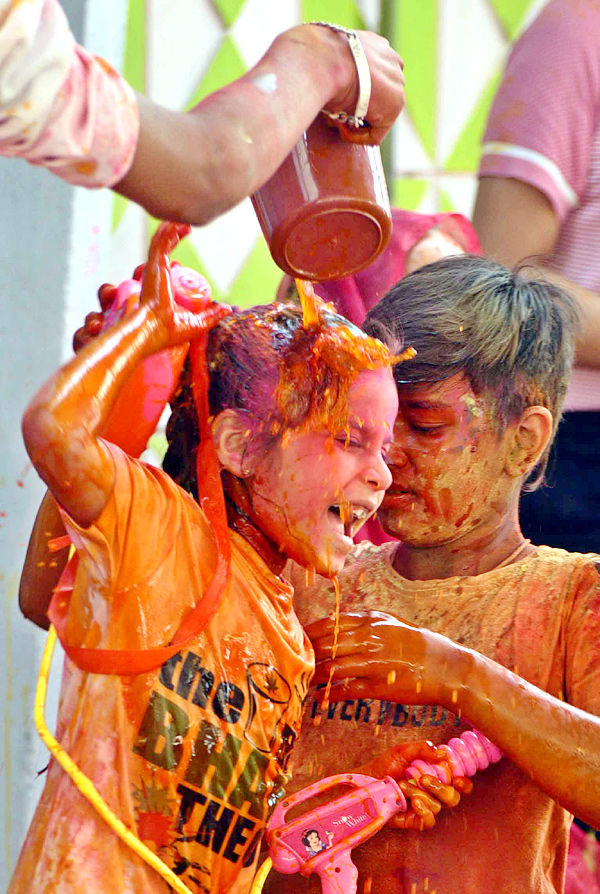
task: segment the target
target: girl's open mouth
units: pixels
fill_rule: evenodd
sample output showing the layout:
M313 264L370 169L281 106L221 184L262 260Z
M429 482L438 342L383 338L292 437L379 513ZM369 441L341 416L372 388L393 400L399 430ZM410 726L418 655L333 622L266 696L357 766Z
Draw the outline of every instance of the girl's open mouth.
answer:
M363 524L373 511L367 507L354 504L345 504L342 511L340 504L332 504L328 510L329 514L333 516L338 522L340 530L348 537L351 537L357 528Z

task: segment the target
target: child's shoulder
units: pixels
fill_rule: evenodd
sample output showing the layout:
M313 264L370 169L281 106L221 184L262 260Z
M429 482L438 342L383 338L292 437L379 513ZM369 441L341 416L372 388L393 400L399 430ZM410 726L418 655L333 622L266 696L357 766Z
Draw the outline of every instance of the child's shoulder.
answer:
M589 587L596 588L600 586L600 554L571 552L563 549L541 545L537 547L537 551L531 558L531 571L535 577L543 577L549 581L563 581L566 587L572 588L584 583Z
M537 547L535 558L540 565L547 564L551 566L572 568L573 570L587 568L598 569L600 566L600 554L593 552L584 553L568 551L560 548L541 545Z
M150 463L132 457L114 444L104 441L115 465L115 483L110 499L93 527L104 531L111 540L110 528L116 527L116 532L126 526L130 540L138 531L141 537L147 537L149 524L152 529L155 540L160 531L180 531L183 525L193 526L210 536L210 529L203 511L193 496L185 491L162 469Z
M159 490L184 501L197 505L193 497L179 486L163 469L156 465L139 458L132 457L115 444L107 441L102 441L111 455L115 466L116 480L118 485L125 493L134 488L139 488L145 485L150 488Z

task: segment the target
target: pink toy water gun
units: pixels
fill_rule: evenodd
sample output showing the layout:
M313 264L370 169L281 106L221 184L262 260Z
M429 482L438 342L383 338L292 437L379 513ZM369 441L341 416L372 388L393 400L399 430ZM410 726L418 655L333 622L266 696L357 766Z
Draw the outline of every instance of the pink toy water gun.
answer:
M408 802L395 780L389 776L379 779L359 774L340 774L320 780L283 801L275 810L267 828L266 838L274 868L285 875L300 872L304 877L316 872L321 880L322 894L356 894L358 871L351 858L352 849L370 838L396 814L406 811ZM457 776L471 776L501 759L503 753L479 731L471 730L439 747L447 753L448 763L438 765L415 759L405 772L406 778L418 786L421 775L429 774L448 784ZM341 784L351 791L288 822L285 816L298 805Z

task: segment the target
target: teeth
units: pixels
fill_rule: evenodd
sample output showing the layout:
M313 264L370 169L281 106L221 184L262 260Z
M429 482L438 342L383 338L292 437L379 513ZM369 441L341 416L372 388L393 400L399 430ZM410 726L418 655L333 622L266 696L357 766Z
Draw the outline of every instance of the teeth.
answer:
M369 510L364 507L351 507L351 523L355 523L357 521L361 521L367 518L369 514ZM330 511L336 512L341 518L341 510L339 504L332 504L330 507Z

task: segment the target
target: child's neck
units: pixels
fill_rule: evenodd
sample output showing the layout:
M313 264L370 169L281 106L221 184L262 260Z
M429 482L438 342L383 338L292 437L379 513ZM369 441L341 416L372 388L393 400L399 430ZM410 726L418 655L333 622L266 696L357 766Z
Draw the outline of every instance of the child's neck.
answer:
M245 539L255 550L275 575L280 576L286 563L287 559L274 542L267 537L252 519L252 508L248 493L244 482L230 475L225 475L224 486L228 525Z
M506 518L496 529L484 531L473 531L453 542L429 547L414 546L404 543L400 544L394 556L393 567L401 576L411 580L438 580L454 577L474 576L485 573L506 564L521 560L536 550L523 536L517 519Z

